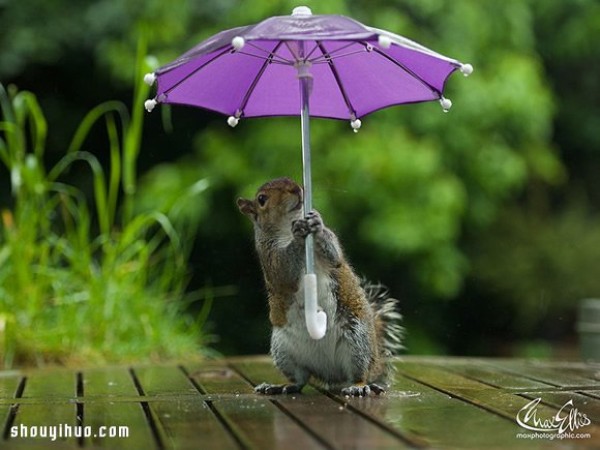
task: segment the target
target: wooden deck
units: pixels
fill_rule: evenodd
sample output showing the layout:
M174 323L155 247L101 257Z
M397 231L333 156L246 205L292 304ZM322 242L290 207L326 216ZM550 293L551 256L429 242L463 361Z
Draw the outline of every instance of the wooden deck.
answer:
M484 359L406 357L397 362L398 373L392 390L380 397L344 398L308 386L301 395L267 397L253 393L253 385L267 380L273 382L281 378L267 357L231 359L201 364L71 370L62 369L0 372L0 448L31 448L224 449L352 449L447 448L600 448L600 364L593 364ZM525 423L547 429L547 439L542 438L517 423L517 416ZM555 429L561 422L571 436L559 438ZM551 420L557 413L563 421ZM530 403L539 398L540 404Z

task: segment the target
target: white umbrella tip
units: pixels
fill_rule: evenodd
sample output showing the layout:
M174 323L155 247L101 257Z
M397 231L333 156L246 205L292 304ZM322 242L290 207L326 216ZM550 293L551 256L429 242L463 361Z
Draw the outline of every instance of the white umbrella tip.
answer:
M144 105L147 112L152 112L152 111L155 107L157 105L157 101L154 99L149 99L145 101Z
M444 112L448 112L452 106L452 102L451 100L444 97L441 97L439 101L441 105Z
M362 125L362 123L360 119L352 119L350 123L352 128L356 134L361 127Z
M233 38L231 42L232 47L237 51L238 51L243 48L245 44L245 40L244 38L240 36L237 36Z
M234 116L229 116L227 120L227 124L231 127L233 128L238 125L240 119Z
M378 42L379 46L385 49L387 49L391 47L392 41L390 37L385 35L379 35L378 38Z
M292 12L292 16L309 16L313 15L311 10L308 6L299 6L294 8Z
M156 79L156 75L153 73L146 73L144 77L144 81L147 85L152 86L154 83Z
M470 64L462 64L460 67L461 74L462 72L465 77L466 77L472 74L473 70L474 70L472 65Z

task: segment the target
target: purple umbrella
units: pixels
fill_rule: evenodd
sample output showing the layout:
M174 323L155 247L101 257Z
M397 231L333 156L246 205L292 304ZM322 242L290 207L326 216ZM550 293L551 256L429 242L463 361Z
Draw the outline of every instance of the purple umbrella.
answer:
M291 16L272 17L256 24L223 31L205 40L172 62L145 76L146 83L158 82L156 98L146 101L145 106L149 112L159 103L189 105L208 109L228 115L228 124L234 128L242 117L301 115L304 200L304 213L312 210L311 161L309 135L309 116L349 120L355 132L359 130L364 115L391 105L437 100L447 112L453 103L442 95L446 80L457 69L467 76L473 71L472 66L441 55L399 35L367 26L347 17L335 15L313 15L308 7L296 7ZM316 339L323 337L326 329L326 315L318 308L312 234L306 240L305 312L309 334Z

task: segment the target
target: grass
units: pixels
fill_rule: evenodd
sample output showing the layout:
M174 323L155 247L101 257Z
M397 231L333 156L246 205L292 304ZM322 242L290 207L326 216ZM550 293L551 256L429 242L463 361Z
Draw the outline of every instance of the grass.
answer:
M205 338L202 329L206 314L202 312L196 320L185 313L188 244L180 238L168 218L157 211L135 213L136 163L140 153L143 119L142 103L149 90L143 83L137 83L134 91L133 112L130 118L126 106L117 102L106 102L91 110L81 123L62 159L53 167L46 169L43 164L48 123L33 93L0 87L0 159L10 173L12 199L10 208L1 209L0 229L0 364L5 368L23 364L72 363L95 363L189 357L200 354ZM107 173L95 156L84 149L90 129L105 126L110 157L110 169ZM74 165L87 168L93 181L93 200L88 200L80 188L61 181ZM136 81L145 73L144 46L141 42L138 55Z

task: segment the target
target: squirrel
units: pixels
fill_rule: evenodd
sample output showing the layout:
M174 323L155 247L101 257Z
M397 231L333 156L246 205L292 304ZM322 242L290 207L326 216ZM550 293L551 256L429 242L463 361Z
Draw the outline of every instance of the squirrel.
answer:
M268 293L269 317L272 326L271 352L275 365L290 382L286 384L263 383L255 387L255 392L263 394L285 394L300 393L311 377L325 388L339 390L344 396L365 396L371 393L380 394L388 389L392 366L388 358L401 348L402 327L398 323L401 317L397 310L397 300L390 297L384 287L359 278L346 260L336 235L325 224L316 209L303 214L303 189L290 178L277 178L262 185L253 200L240 198L236 202L241 212L250 218L254 226L255 244ZM305 269L305 238L309 233L313 233L315 249L315 268L318 286L318 303L326 311L328 319L326 334L321 340L314 340L309 336L304 319L304 292L302 280Z

